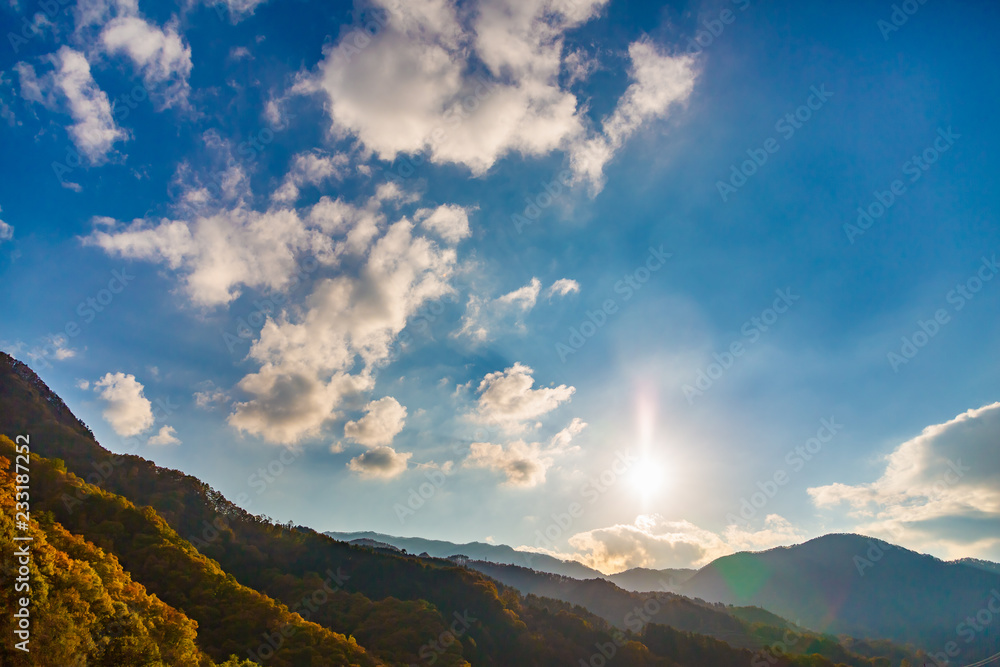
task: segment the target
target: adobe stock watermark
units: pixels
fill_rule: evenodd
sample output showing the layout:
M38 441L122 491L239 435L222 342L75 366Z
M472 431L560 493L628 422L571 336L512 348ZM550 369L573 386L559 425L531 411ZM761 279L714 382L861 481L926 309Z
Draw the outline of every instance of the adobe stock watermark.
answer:
M911 335L901 337L900 349L887 352L887 360L894 373L898 373L900 366L910 363L925 346L940 332L942 327L951 322L952 315L947 308L938 308L928 320L917 320L917 328ZM945 299L955 313L961 311L983 288L986 283L992 281L1000 270L995 253L991 258L982 257L980 267L973 275L963 282L958 284L946 294Z
M415 489L411 487L408 494L405 505L396 502L393 506L393 511L402 526L406 521L418 511L424 507L425 503L429 500L444 486L446 478L444 473L436 469L430 469L423 472L428 481L423 482Z
M618 451L611 465L595 477L591 477L582 484L579 493L580 497L587 501L587 506L592 506L616 484L639 460L633 455L631 449L624 452ZM581 502L572 501L563 513L551 513L552 522L544 528L535 531L536 540L534 546L542 553L555 550L555 543L569 532L574 523L584 515L586 508ZM534 552L524 552L526 561L529 565L538 554Z
M745 185L768 161L770 157L781 149L781 142L772 136L765 140L760 148L749 148L746 152L748 158L740 163L731 165L730 175L726 181L720 180L715 184L723 202L727 202L730 196ZM810 94L803 105L777 119L774 127L784 141L790 140L813 116L815 112L819 111L834 94L826 89L826 84L821 84L818 89L815 85L810 88Z
M110 272L110 278L104 287L79 302L75 310L80 319L69 319L58 333L46 335L44 344L40 347L34 348L28 353L37 369L48 369L53 368L48 358L65 359L68 342L81 334L86 326L90 324L111 305L115 298L125 290L136 277L128 271L127 266L119 270L115 269Z
M342 572L339 566L336 572L326 569L327 578L322 582L322 586L305 596L293 606L288 609L293 613L297 613L307 622L311 615L330 600L330 596L342 589L343 585L350 577ZM274 656L288 638L292 637L298 631L295 626L289 621L275 631L261 633L264 641L257 647L256 651L248 649L247 653L250 659L261 664Z
M247 479L247 485L256 491L256 497L263 493L297 460L301 457L302 452L290 449L285 449L276 457L249 475ZM225 515L220 513L210 523L207 519L202 521L202 530L200 536L188 535L187 540L201 551L220 538L223 532L230 528L229 523ZM253 502L250 495L244 491L231 501L236 505L248 511Z
M689 405L693 405L696 397L704 395L746 352L748 346L756 343L777 321L784 314L802 297L792 293L791 288L775 290L776 297L770 307L766 308L757 316L752 317L743 323L740 330L743 337L734 341L721 353L717 352L713 353L713 360L703 369L699 369L694 384L684 384L682 390Z
M876 25L883 37L884 41L888 41L892 33L897 32L908 22L910 18L918 12L922 5L926 4L927 0L904 0L901 4L892 4L889 19L880 19L876 21Z
M978 634L985 631L993 623L995 618L1000 618L1000 590L994 588L990 592L985 604L975 614L968 616L956 626L955 633L964 640L967 645L973 642ZM948 641L941 651L927 656L939 667L948 667L952 664L948 658L955 658L964 653L956 641ZM992 659L987 661L974 663L984 665L994 662Z
M517 234L522 234L525 226L533 225L539 218L542 212L551 206L561 196L572 188L573 182L573 174L570 169L561 170L551 181L541 181L541 188L532 195L525 196L526 205L521 214L516 213L509 216Z
M432 665L446 652L447 648L467 633L474 623L478 622L477 618L471 615L470 611L466 610L461 614L453 612L454 619L448 628L440 633L438 637L422 645L417 652L423 664ZM408 667L420 667L420 664L412 664Z
M266 322L268 317L275 317L281 308L287 301L287 293L301 283L305 282L309 275L315 272L319 267L319 263L312 257L307 257L300 263L298 271L292 275L289 283L283 291L271 290L253 301L254 308L248 315L237 317L233 331L225 331L221 333L223 341L231 354L235 353L237 344L250 341Z
M699 55L717 41L721 37L727 26L735 22L737 15L732 9L724 8L719 11L717 17L703 19L702 24L703 28L699 27L694 36L689 39L686 51L688 55ZM751 4L750 0L731 0L732 4L736 6L741 12L745 11Z
M741 498L737 516L731 512L725 516L729 525L741 525L746 528L750 526L750 521L773 499L778 495L779 491L791 481L791 475L783 468L779 468L769 478L756 483L757 490L748 497ZM836 422L835 417L820 419L820 425L814 436L787 452L783 460L791 469L791 474L798 473L821 452L824 446L832 441L845 426Z
M751 659L751 667L772 667L777 664L787 656L790 649L798 643L802 636L791 630L786 630L782 637L782 639L762 648L755 652Z
M570 327L568 339L555 343L555 350L564 364L568 357L578 351L607 323L610 316L620 311L619 302L614 298L606 298L599 309L586 311L586 318L578 325ZM673 255L663 250L663 244L659 248L649 247L646 260L631 272L626 274L613 285L613 293L622 295L622 302L628 302L650 279L653 274L660 270Z
M46 22L51 25L61 11L69 15L76 3L71 0L43 0L37 4L43 12L36 12L29 23L27 16L22 17L18 32L11 31L7 32L7 38L14 54L18 54L21 48L41 33L42 29Z
M862 235L873 226L876 221L884 216L899 198L908 192L908 185L901 179L895 179L889 185L888 189L884 191L877 190L873 192L873 200L866 206L860 206L857 210L858 216L855 224L845 223L843 229L850 244L854 244L856 238ZM961 136L953 132L950 126L946 130L938 128L935 140L918 155L914 155L902 165L901 170L911 184L916 183L944 153L948 151Z

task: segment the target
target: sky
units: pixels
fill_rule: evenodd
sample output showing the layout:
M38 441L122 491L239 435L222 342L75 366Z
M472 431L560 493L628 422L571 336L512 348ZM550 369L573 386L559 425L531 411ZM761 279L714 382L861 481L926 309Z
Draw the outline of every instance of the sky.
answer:
M608 573L634 567L697 567L729 553L795 543L830 532L859 532L944 558L1000 558L1000 274L998 81L995 3L718 1L655 3L591 0L445 0L146 2L131 0L7 0L0 13L0 214L1 348L32 366L107 447L195 475L252 513L313 528L498 543L575 559Z

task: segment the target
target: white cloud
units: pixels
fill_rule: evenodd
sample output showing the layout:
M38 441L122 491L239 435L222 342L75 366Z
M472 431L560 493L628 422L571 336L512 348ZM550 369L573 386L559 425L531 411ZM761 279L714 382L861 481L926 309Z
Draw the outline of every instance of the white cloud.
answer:
M176 436L176 432L173 427L165 425L161 428L157 434L148 439L147 444L155 446L163 446L179 444L181 442Z
M550 299L554 296L565 296L572 293L579 293L580 290L580 286L578 282L571 279L563 278L556 281L546 290L546 294Z
M886 467L881 477L874 482L855 485L836 483L808 489L816 507L831 508L846 503L850 515L860 520L856 530L911 548L930 551L953 557L988 553L1000 543L1000 404L994 403L961 414L945 423L929 426L918 436L899 445L886 459Z
M730 526L721 535L700 527L686 520L668 520L657 514L638 516L632 524L620 524L574 534L567 542L576 551L558 552L546 548L523 546L519 550L548 553L561 558L577 560L606 574L619 572L636 567L659 569L671 567L700 567L720 557L742 550L760 550L802 542L805 536L780 515L767 515L762 530L752 531Z
M546 447L537 442L527 443L521 439L505 445L479 442L471 444L469 454L463 463L463 467L491 469L503 473L506 478L505 485L517 487L533 487L545 482L547 472L559 456L578 451L577 447L571 446L571 440L588 425L580 419L575 417L571 423L552 438Z
M287 289L298 270L297 256L315 247L321 247L322 241L315 232L308 230L294 210L271 210L263 213L240 206L194 216L194 220L137 220L126 226L119 225L109 231L96 228L83 242L98 246L109 253L125 258L159 262L183 273L184 289L197 305L212 306L229 303L241 294L240 286L280 291Z
M552 465L553 459L542 452L538 443L529 443L519 440L505 446L488 443L471 443L470 452L463 465L472 468L487 468L502 472L506 475L506 484L511 486L532 487L544 482L547 469Z
M161 108L168 108L172 106L186 106L190 90L188 80L192 68L191 49L182 40L175 25L168 25L164 30L133 14L114 18L104 26L100 36L101 44L106 52L113 55L123 54L129 57L142 77L148 89L154 92Z
M553 410L564 402L569 401L576 389L562 384L556 387L533 389L533 370L525 365L518 362L505 370L487 374L481 382L477 390L479 394L477 409L478 416L481 420L498 424L513 431L523 428L523 422L535 419Z
M293 203L299 198L300 188L304 185L318 185L329 178L342 178L350 159L344 154L327 155L314 151L297 154L292 160L292 166L287 174L281 187L272 194L272 199L277 202L288 203Z
M231 22L235 24L253 14L258 6L268 1L266 0L205 0L205 4L221 12L222 7L226 8L230 17Z
M673 106L689 99L698 75L696 58L688 55L671 56L663 53L647 39L631 43L629 50L631 61L630 77L633 81L620 99L613 113L603 120L603 134L576 143L571 152L571 164L578 178L590 181L592 193L600 190L604 183L603 168L613 155L638 128L650 119L666 117Z
M103 416L117 434L123 437L136 436L149 428L155 423L150 401L143 395L144 386L132 375L118 372L105 374L102 378L94 383L94 390L99 392L99 396L106 404Z
M98 164L104 161L116 142L127 139L127 133L116 125L107 94L99 88L92 76L89 64L83 54L63 45L56 53L46 56L44 60L53 65L53 69L39 77L32 65L23 62L16 65L20 78L22 97L41 104L52 111L66 111L75 122L66 129L76 147L91 164Z
M575 96L559 87L563 32L588 20L604 4L604 0L578 2L568 9L551 0L478 2L472 11L471 30L462 24L456 6L448 0L426 0L399 4L384 0L377 2L389 13L387 26L358 49L358 33L349 33L329 52L314 74L302 77L296 90L303 93L318 92L327 95L332 123L336 131L353 133L382 159L391 160L398 154L428 151L433 162L463 164L477 174L486 172L498 158L513 151L528 155L545 155L584 129ZM485 63L494 81L487 83L469 66L473 55Z
M613 113L604 120L604 134L591 137L585 105L559 81L568 86L585 77L596 65L579 52L564 53L564 35L600 14L607 0L480 0L460 9L450 0L423 0L407 3L376 0L389 16L386 26L375 35L350 31L330 50L314 72L300 75L292 92L324 94L335 134L353 134L382 160L392 161L398 154L428 153L431 162L461 164L480 176L508 153L539 157L556 150L571 151L571 162L579 179L589 179L595 192L601 188L604 165L643 121L664 116L671 104L688 98L696 76L693 57L663 55L645 40L630 45L632 84ZM480 62L489 72L487 76L476 70Z
M493 299L473 294L469 297L459 330L454 335L458 337L467 337L477 342L483 342L511 327L511 319L514 331L525 333L524 315L533 309L541 290L541 283L538 278L533 277L529 283L517 289Z
M415 218L421 222L421 226L435 233L446 242L453 245L471 235L468 218L468 210L460 206L454 205L443 205L433 209L421 209L415 214Z
M554 436L546 446L536 442L528 443L522 440L516 440L505 446L484 442L474 442L469 448L469 453L462 465L467 468L485 468L503 473L506 477L505 485L526 488L545 483L545 475L559 457L580 450L571 444L574 437L580 434L587 425L582 419L576 418L569 425Z
M105 218L95 218L93 232L83 240L85 244L98 246L110 254L128 258L162 263L180 273L184 290L196 305L209 307L227 304L239 297L244 287L273 291L285 291L297 281L307 258L312 258L326 266L336 266L344 255L363 255L386 223L381 208L384 202L406 198L396 185L382 185L362 207L324 197L302 215L296 209L279 207L260 212L249 207L252 199L246 174L236 165L225 172L219 191L213 195L186 167L182 167L178 179L182 216L177 219L138 219L127 225ZM205 140L219 143L216 149L226 155L230 148L211 134Z
M42 360L46 360L50 359L58 361L63 361L75 357L78 352L74 349L69 347L67 335L62 334L55 334L46 336L42 345L32 347L26 350L25 354L34 362L38 363ZM25 347L23 343L18 343L17 346L19 350Z
M253 398L236 406L229 423L240 429L279 442L291 442L316 435L324 423L338 415L336 411L345 396L372 389L372 370L390 357L394 340L423 303L451 293L449 281L457 258L453 249L442 248L429 239L414 234L413 224L404 218L390 225L384 234L376 240L356 275L343 273L335 277L318 280L300 315L285 314L267 321L249 355L262 369L245 377L238 386Z
M349 469L365 478L391 479L400 475L407 469L408 461L411 457L412 453L397 453L392 447L382 446L368 451L350 460L347 465Z
M496 300L502 304L512 305L517 308L526 312L532 309L536 302L541 289L541 282L534 276L528 284L507 294L501 296Z
M204 390L195 392L193 395L197 407L208 410L218 405L223 405L229 402L231 398L228 393L216 386L210 381L204 383Z
M84 379L78 379L75 385L77 388L85 391L89 389L90 385L90 382Z
M346 437L358 443L368 447L372 447L391 444L394 438L404 427L407 410L392 397L385 397L369 403L365 408L366 414L357 421L350 421L345 424L344 433Z
M14 233L14 227L10 225L2 220L0 220L0 244L1 242L13 239Z

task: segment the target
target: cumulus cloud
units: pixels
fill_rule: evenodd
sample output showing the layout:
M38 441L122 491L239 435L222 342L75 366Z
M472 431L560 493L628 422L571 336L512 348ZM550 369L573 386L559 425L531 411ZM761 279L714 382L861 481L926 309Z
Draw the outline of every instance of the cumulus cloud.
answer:
M859 520L857 531L907 546L954 556L985 553L1000 543L1000 409L1000 403L993 403L961 414L946 422L926 427L920 435L899 445L885 460L886 466L880 478L873 482L854 485L836 483L808 489L816 507L825 508L847 505L849 515Z
M455 205L443 205L433 209L421 209L415 214L415 218L420 221L422 227L431 231L448 243L453 245L471 235L468 217L468 212L465 208Z
M300 76L293 93L324 95L335 134L352 134L381 159L391 161L399 154L427 153L431 162L460 164L479 176L510 152L537 157L558 150L572 150L574 169L583 177L600 179L602 166L642 120L663 115L670 104L689 95L694 77L691 58L663 56L641 41L632 46L632 75L634 82L614 114L605 120L599 159L584 163L586 139L590 130L583 103L559 82L562 77L570 85L590 69L579 54L564 54L564 35L599 15L607 0L478 0L460 12L453 0L423 0L405 3L376 0L386 17L384 28L373 35L348 32L326 55L315 71Z
M337 416L336 410L345 396L372 389L372 370L390 357L393 342L422 304L453 292L449 282L456 260L455 250L441 247L429 239L415 235L413 223L404 218L394 223L375 241L357 275L345 273L317 281L300 315L283 314L266 322L249 355L262 369L243 378L238 387L253 398L236 406L229 422L238 428L280 442L293 442L316 434L324 423Z
M403 429L407 412L406 408L400 404L392 397L385 397L369 403L365 408L365 415L359 420L346 422L344 430L345 437L365 446L372 447L391 444L396 435Z
M150 401L143 395L144 387L133 375L119 372L113 374L109 372L94 383L94 389L106 404L103 414L104 418L119 436L128 437L138 435L151 427L155 423Z
M228 393L216 386L210 380L203 384L204 389L193 394L196 406L202 409L209 410L216 406L228 403L231 399Z
M539 442L527 443L521 439L505 445L479 442L471 444L469 454L463 463L464 467L489 469L505 474L505 485L516 487L533 487L545 482L547 472L558 457L579 450L571 445L572 439L588 425L579 418L575 418L569 425L554 436L546 446Z
M306 262L313 259L325 266L337 266L343 256L364 255L387 221L381 209L385 202L404 199L403 193L394 184L384 184L361 206L324 196L309 209L275 207L260 212L252 207L247 175L236 165L225 170L216 192L211 192L197 176L182 168L178 178L181 216L176 219L139 219L126 224L107 218L95 218L93 232L84 239L84 244L98 246L110 254L130 259L161 263L180 273L183 289L196 305L209 307L227 304L240 296L244 288L284 292L298 281ZM208 135L205 140L217 143L215 149L222 155L230 155L230 147L216 137Z
M114 120L108 96L94 81L88 61L83 54L67 46L62 46L57 52L42 59L54 68L39 76L33 66L23 62L15 65L20 77L21 94L25 99L41 104L52 111L68 113L74 122L66 130L79 152L92 164L99 164L105 161L114 144L127 138L127 133L118 127Z
M411 453L397 453L392 447L384 446L372 449L350 460L347 465L349 469L366 478L390 479L398 476L406 470L408 462L412 455Z
M518 362L507 369L487 374L478 386L477 415L481 420L498 424L508 429L515 430L522 428L525 421L533 420L553 410L563 403L569 400L575 391L574 387L562 385L556 387L533 389L534 381L532 368Z
M176 432L173 427L164 425L157 434L148 439L147 444L157 446L162 446L180 444L181 441L176 437Z
M572 293L579 293L580 289L580 285L577 281L570 279L564 278L556 281L546 290L546 294L550 299L554 296L565 296Z
M456 260L454 250L441 248L428 239L413 235L413 224L405 218L391 225L384 235L375 242L358 276L344 274L318 281L300 318L284 315L268 320L250 351L250 357L261 364L261 370L245 377L238 387L254 397L249 401L237 404L229 422L237 428L281 442L291 442L317 433L322 424L336 416L335 409L345 395L372 389L371 370L389 357L393 342L422 304L450 293L449 277ZM350 373L360 361L361 370Z
M274 201L285 203L293 203L298 199L301 187L305 185L318 185L331 178L340 178L344 175L349 162L348 156L343 154L328 155L315 151L310 151L293 156L291 167L282 184L271 196Z
M106 53L113 55L125 55L130 59L160 107L186 106L190 90L188 80L192 69L191 50L178 34L176 25L169 25L165 28L157 27L134 13L116 17L105 25L100 36L100 43Z
M806 536L777 514L767 515L762 530L754 531L731 525L721 534L702 528L686 520L668 520L659 514L639 515L633 523L619 524L575 534L567 542L576 551L560 552L545 548L522 546L520 550L548 553L561 558L576 560L607 574L619 572L636 567L659 569L671 567L700 567L720 557L744 550L756 551L801 542Z
M296 257L314 248L321 248L323 241L305 225L294 210L273 210L261 212L240 206L195 216L189 220L136 220L127 225L116 224L110 229L97 228L84 240L85 244L98 246L110 254L130 259L158 262L182 273L184 289L198 306L213 306L229 303L241 294L241 286L280 291L287 290L298 270Z

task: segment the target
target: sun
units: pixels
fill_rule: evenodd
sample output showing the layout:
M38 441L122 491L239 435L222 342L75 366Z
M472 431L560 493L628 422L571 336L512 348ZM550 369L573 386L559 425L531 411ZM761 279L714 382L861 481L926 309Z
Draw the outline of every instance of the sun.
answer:
M643 458L635 464L629 476L632 484L635 490L644 496L649 496L657 494L664 488L666 480L663 468L655 461L649 458Z

